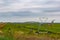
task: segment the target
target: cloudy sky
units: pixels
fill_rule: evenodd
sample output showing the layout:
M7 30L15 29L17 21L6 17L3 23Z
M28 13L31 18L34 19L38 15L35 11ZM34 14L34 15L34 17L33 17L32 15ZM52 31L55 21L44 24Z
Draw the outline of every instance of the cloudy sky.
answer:
M39 19L40 17L42 21L43 19L43 21L47 18L48 18L47 21L53 21L51 20L55 19L55 22L60 22L60 0L0 0L0 22L19 22L32 21L39 21ZM46 18L43 18L44 17Z

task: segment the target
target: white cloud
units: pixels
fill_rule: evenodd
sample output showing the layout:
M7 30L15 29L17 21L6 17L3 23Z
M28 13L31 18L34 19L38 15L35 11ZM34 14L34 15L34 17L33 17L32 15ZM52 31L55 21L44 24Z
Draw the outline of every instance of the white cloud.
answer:
M0 0L1 2L0 4L5 4L9 6L2 6L2 7L0 7L0 12L11 12L11 11L18 11L22 9L24 10L25 8L28 9L28 8L57 8L60 7L59 4L53 4L55 2L53 1L53 3L52 4L44 4L44 5L42 5L43 3L49 2L50 0L45 0L45 1L44 0L25 0L25 1L24 0L6 0L6 1L2 1L2 0ZM11 3L9 4L9 2ZM42 4L40 2L42 2ZM37 3L39 3L37 4ZM51 0L52 1L52 0ZM58 1L58 0L57 1Z
M53 19L55 17L55 19L57 19L60 20L59 18L60 16L57 18L58 15L60 15L60 12L57 11L58 10L60 11L59 8L60 8L60 4L59 3L60 3L60 0L0 0L0 16L2 16L3 17L3 15L5 16L12 16L12 14L8 14L9 12L19 12L19 11L23 11L24 12L24 11L30 11L31 13L34 13L38 15L40 15L39 18L42 14L44 16L46 15L48 18L50 14L50 18L52 18L50 20ZM31 18L28 16L28 18L20 18L20 17L14 17L14 16L10 18L9 17L3 18L1 19L1 21L36 21L36 19L35 19L36 17L35 18ZM54 15L54 17L51 17L51 15ZM53 12L48 12L48 11L51 11L52 10ZM47 12L44 12L46 10ZM3 14L1 15L2 12ZM34 16L34 14L32 14ZM22 13L19 13L22 14ZM54 8L56 8L54 9ZM55 12L56 11L56 12ZM5 13L4 13L5 12Z
M45 13L48 15L52 15L56 16L60 15L60 12L49 12Z

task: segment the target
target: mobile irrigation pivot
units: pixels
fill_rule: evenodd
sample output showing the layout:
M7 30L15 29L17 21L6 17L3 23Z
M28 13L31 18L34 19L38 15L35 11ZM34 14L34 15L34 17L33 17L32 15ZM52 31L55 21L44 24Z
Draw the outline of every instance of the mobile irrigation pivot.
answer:
M53 23L54 23L55 19L50 22Z
M54 18L53 20L47 25L51 27L53 24L55 20Z
M45 17L43 17L39 18L40 22L39 23L38 30L38 34L40 33L39 29L40 31L40 27L42 27L42 24L47 23L45 22L49 19Z
M43 17L38 19L40 20L40 24L46 23L48 19L49 18Z
M41 26L45 23L47 23L48 18L44 17L40 18L39 17L40 21L41 21L39 26Z
M54 18L51 22L51 28L53 25L55 20Z
M39 18L40 22L39 23L38 30L38 34L41 32L39 31L40 29L40 26L41 28L43 24L48 22L48 18L44 17ZM53 19L50 24L51 25L53 25L53 24L55 20L56 19ZM48 28L49 24L48 26L45 27L47 27L46 30L48 33Z

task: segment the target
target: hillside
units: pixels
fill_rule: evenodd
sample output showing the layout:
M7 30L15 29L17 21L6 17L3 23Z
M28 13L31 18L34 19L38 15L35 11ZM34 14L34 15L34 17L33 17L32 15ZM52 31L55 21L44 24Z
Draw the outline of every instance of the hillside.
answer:
M9 40L7 39L16 40L14 39L18 40L17 38L19 38L19 40L20 40L22 37L22 40L24 40L25 37L26 40L30 40L32 38L34 40L35 40L36 37L36 40L39 39L37 40L44 39L49 40L47 38L51 39L52 37L52 39L59 38L60 40L60 23L56 23L50 24L52 23L47 23L41 24L37 22L31 22L33 23L29 22L24 22L26 23L1 23L0 26L0 35L1 37L0 38L3 40L3 39L6 40L4 39ZM6 37L6 38L5 39L5 37ZM46 37L46 38L45 39L45 37Z

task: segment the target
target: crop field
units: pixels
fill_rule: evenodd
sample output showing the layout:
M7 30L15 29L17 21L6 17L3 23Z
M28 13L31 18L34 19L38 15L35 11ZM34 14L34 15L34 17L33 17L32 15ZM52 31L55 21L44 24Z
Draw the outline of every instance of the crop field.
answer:
M41 24L37 22L32 23L26 22L24 23L0 23L0 40L60 40L60 23L47 23Z

